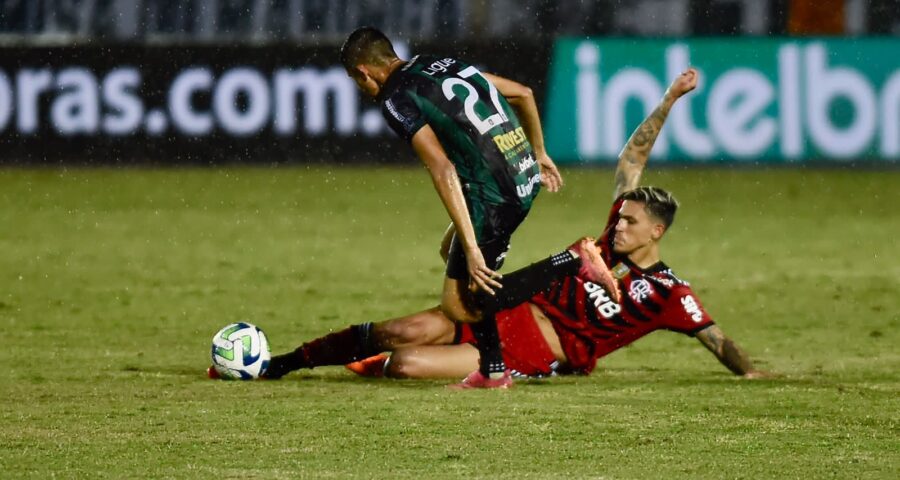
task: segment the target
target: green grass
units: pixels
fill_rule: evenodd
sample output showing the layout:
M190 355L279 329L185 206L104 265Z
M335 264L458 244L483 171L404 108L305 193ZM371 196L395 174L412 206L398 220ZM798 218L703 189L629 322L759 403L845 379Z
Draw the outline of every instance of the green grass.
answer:
M669 170L649 172L644 181L672 189L684 205L663 247L663 257L681 276L691 281L711 314L765 368L783 374L779 379L751 381L734 378L693 339L660 331L603 360L594 375L519 384L513 391L449 392L442 381L360 380L337 366L294 374L279 382L214 382L203 379L212 335L226 323L247 319L265 328L276 352L348 324L382 319L437 304L443 269L436 251L447 218L422 169L333 169L325 168L141 170L0 170L0 325L2 332L0 398L0 476L7 478L450 478L454 477L561 478L895 478L900 468L900 208L900 171L741 170ZM544 194L515 240L507 270L555 252L582 234L598 234L609 205L612 174L607 170L568 170L564 194Z

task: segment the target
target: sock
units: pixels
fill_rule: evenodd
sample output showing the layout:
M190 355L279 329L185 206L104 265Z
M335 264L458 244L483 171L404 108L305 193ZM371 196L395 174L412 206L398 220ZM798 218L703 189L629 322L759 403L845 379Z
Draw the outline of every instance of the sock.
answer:
M506 366L502 356L499 335L494 314L490 313L484 313L480 321L471 324L470 327L477 341L477 346L480 356L479 370L485 377L494 378L502 375L506 371Z
M580 260L566 250L548 258L506 275L502 279L503 288L495 290L496 295L490 295L484 292L476 293L473 299L478 310L482 312L481 320L470 325L476 339L480 357L480 372L487 377L496 377L503 374L506 369L495 318L498 311L516 306L526 301L538 293L549 288L552 282L564 276L577 274L580 267Z
M504 275L501 281L503 288L495 290L496 294L493 299L496 303L492 306L498 311L514 307L528 300L536 294L549 288L551 283L565 276L577 274L582 262L568 250L564 251L523 268Z
M286 354L273 357L271 369L277 364L280 370L285 370L282 374L291 371L303 368L313 368L318 366L335 365L342 365L360 360L381 352L372 335L373 323L364 323L357 325L353 325L343 330L329 334L303 344L292 352Z

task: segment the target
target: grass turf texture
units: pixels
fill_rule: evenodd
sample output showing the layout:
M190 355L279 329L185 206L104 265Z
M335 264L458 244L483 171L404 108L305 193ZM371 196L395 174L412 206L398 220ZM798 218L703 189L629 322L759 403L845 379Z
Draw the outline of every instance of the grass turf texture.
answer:
M431 306L438 300L442 271L436 248L448 219L421 169L333 169L323 168L185 170L0 170L0 325L3 329L0 452L3 477L374 478L506 477L515 478L895 478L899 469L900 315L900 173L889 172L676 170L649 171L644 182L673 189L684 205L663 247L663 256L679 275L691 281L714 319L764 367L784 375L776 380L747 381L733 377L693 339L661 331L601 361L594 376L519 383L513 391L449 392L444 381L366 380L337 367L295 373L278 382L217 382L204 379L212 334L229 322L248 320L264 328L276 353L346 324L377 320ZM611 170L568 170L563 194L544 194L516 237L506 271L555 252L579 236L598 233L610 203Z

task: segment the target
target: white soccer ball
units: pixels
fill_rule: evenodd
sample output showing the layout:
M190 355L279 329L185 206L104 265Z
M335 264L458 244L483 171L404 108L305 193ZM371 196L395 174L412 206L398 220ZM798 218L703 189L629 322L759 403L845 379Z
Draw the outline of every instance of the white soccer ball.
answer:
M243 322L239 322L227 326L220 330L213 338L211 352L213 366L223 379L233 379L248 380L257 378L264 373L269 364L271 357L267 338L263 331L254 325Z

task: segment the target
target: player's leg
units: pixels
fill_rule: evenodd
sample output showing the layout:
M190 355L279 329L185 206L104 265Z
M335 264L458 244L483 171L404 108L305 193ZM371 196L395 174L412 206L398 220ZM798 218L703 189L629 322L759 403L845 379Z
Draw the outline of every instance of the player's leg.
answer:
M447 317L453 321L469 323L477 341L477 349L479 353L478 371L483 378L499 378L505 375L506 367L502 357L494 316L497 310L491 302L485 302L486 293L470 292L466 257L459 239L454 237L451 243L447 264L446 276L443 287L441 308ZM502 263L504 251L499 253L488 249L485 245L479 245L488 267L496 271Z
M567 359L550 321L537 307L528 302L496 314L496 322L500 335L504 360L517 374L533 377L554 375L559 366L566 363ZM474 324L458 324L457 345L445 346L417 346L400 348L394 351L385 368L385 375L394 378L445 378L458 377L479 367L479 355L477 348L470 343L475 341L471 328Z
M376 323L372 326L376 344L384 351L392 351L397 348L416 345L444 345L453 343L455 332L455 324L442 311L440 305L430 309L404 316Z
M390 358L385 367L385 376L393 378L458 378L466 375L479 367L479 350L469 343L454 345L430 345L403 347L393 351Z
M494 317L499 311L519 305L550 286L552 282L564 276L577 274L583 263L576 253L567 250L505 276L503 280L503 288L496 290L495 295L469 291L465 257L459 242L455 239L451 242L441 308L450 319L461 322L473 322L471 328L476 337L481 359L478 372L481 378L499 378L505 374L506 368L500 348L500 342ZM509 237L488 241L480 246L488 267L497 270L502 263L509 246Z
M307 342L290 352L273 357L264 376L268 378L279 378L289 372L300 369L331 365L346 365L401 346L420 345L430 343L452 343L455 333L455 325L436 307L424 311L376 323L367 323L354 325Z
M479 312L482 304L487 303L497 311L513 308L527 301L535 295L549 288L553 282L567 276L579 274L597 283L610 290L617 288L614 279L602 259L599 249L590 237L584 237L559 253L503 276L501 280L503 288L495 290L495 295L484 294L481 298L469 290L467 279L460 279L449 277L454 270L457 275L466 278L463 273L457 271L465 266L451 267L452 255L448 261L448 276L445 280L443 289L441 309L447 317L454 321L466 323L476 322L480 319ZM466 260L462 257L456 259L457 265L463 264ZM491 252L493 248L489 246L483 249L487 252Z

